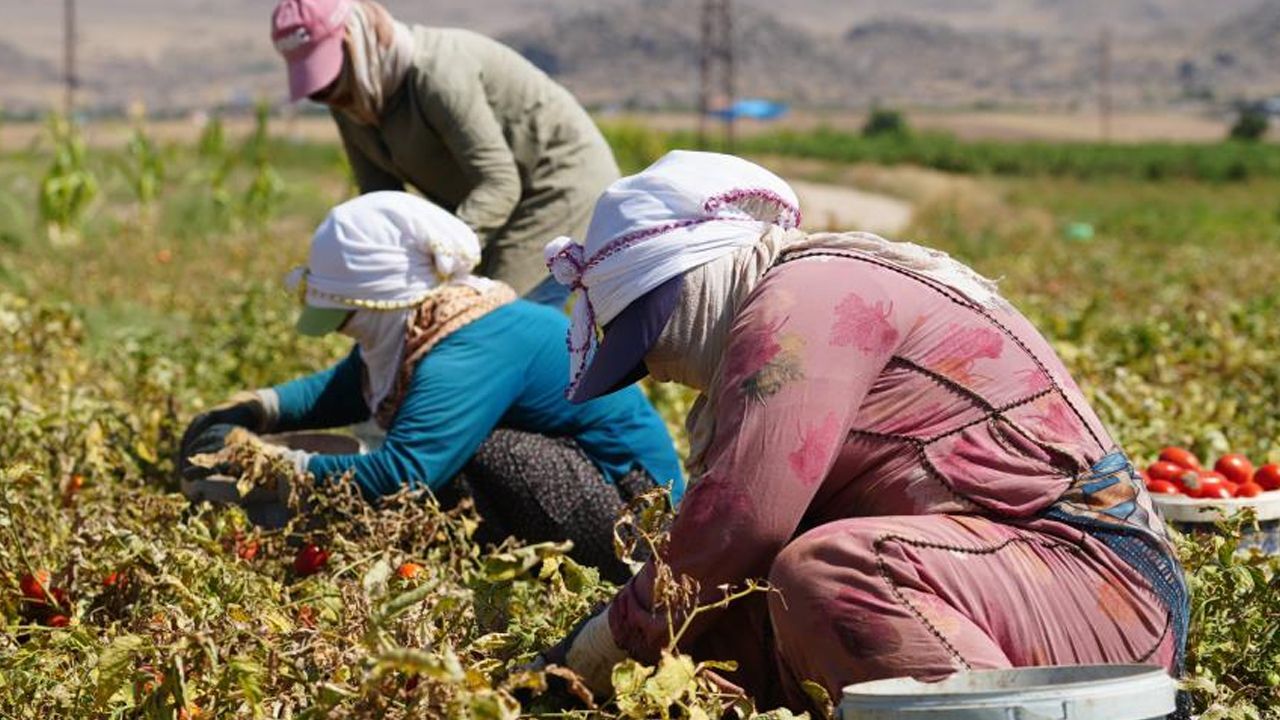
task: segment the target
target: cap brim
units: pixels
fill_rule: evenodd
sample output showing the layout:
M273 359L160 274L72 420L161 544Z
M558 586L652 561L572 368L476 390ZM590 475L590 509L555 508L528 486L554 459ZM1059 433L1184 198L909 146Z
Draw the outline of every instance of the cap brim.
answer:
M650 351L665 328L679 300L683 283L683 275L677 275L635 300L606 326L603 339L570 398L572 403L581 403L623 389L646 376L649 372L644 363L644 356Z
M343 32L335 32L298 55L287 60L290 95L291 101L298 101L323 89L332 83L340 74L344 63Z
M344 308L320 308L308 305L303 308L296 324L296 329L300 334L310 336L322 336L338 330L352 311Z

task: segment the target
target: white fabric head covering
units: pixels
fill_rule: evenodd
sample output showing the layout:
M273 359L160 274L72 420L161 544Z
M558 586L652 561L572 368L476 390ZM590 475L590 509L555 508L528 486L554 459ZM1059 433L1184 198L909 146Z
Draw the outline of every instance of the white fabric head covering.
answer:
M675 150L642 172L614 182L599 198L583 245L563 236L546 245L545 260L554 277L577 294L569 336L571 395L597 347L596 325L605 326L632 302L668 280L740 248L755 245L768 227L796 228L800 222L799 201L793 189L778 176L755 164L730 155Z
M304 284L303 300L309 305L324 308L394 309L415 306L432 290L443 283L467 281L481 257L478 237L465 223L443 209L422 198L405 192L385 191L363 195L334 207L313 235L307 267L296 269L289 279L290 285Z
M465 284L485 291L493 282L470 274L481 258L477 235L461 220L423 198L403 192L387 191L363 195L333 208L313 235L307 267L294 270L287 282L293 288L301 289L304 302L313 307L357 310L342 331L357 340L368 375L365 400L374 413L393 386L403 352L406 328L415 308L435 289L446 284Z

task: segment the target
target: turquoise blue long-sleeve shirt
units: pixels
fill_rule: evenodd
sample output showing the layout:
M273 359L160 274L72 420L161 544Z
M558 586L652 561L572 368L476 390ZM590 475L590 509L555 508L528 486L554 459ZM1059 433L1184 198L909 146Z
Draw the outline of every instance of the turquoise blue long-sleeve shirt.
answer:
M439 489L456 475L497 426L574 440L612 483L637 466L671 489L673 504L683 495L684 483L679 461L663 421L637 386L577 406L566 401L568 355L564 340L569 320L555 309L519 300L495 310L452 333L431 349L415 368L409 388L380 448L363 455L312 455L307 470L320 480L354 470L354 480L369 499L391 494L406 486ZM358 348L331 368L275 387L279 402L278 432L340 427L363 422L371 416L361 391L363 365Z

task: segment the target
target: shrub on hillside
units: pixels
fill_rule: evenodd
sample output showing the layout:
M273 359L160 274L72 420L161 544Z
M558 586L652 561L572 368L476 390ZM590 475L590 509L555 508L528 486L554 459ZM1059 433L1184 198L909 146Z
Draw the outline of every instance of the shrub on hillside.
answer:
M904 114L896 110L877 108L872 110L862 130L863 137L892 136L904 136L909 134L909 128Z
M1259 141L1267 134L1269 127L1269 121L1267 115L1260 107L1246 107L1241 110L1235 123L1230 130L1230 139L1235 140L1253 142Z

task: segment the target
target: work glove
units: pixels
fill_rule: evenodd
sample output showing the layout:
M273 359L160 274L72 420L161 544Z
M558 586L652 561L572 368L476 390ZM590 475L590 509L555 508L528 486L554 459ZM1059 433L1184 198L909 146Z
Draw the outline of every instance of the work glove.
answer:
M274 460L284 460L284 472L274 472L268 477L252 478L247 485L243 476L246 469L237 466L235 460L228 458L209 468L189 463L182 473L181 488L185 496L192 502L209 501L215 503L233 503L245 506L265 504L288 504L293 490L293 481L305 475L311 453L267 442L251 436L250 442L257 452ZM237 427L228 425L214 425L192 441L192 456L200 454L215 455L224 450L227 435Z
M568 668L581 677L585 685L596 697L609 697L613 693L612 672L615 665L628 657L627 652L617 645L608 621L608 606L603 610L585 620L561 642L540 654L530 666L530 670L541 670L550 665L557 665Z
M225 444L225 438L232 428L241 427L256 433L268 432L275 423L274 412L268 408L268 400L275 401L274 391L238 393L225 403L196 416L187 427L181 440L178 468L185 475L192 467L188 459L193 455L217 453Z

